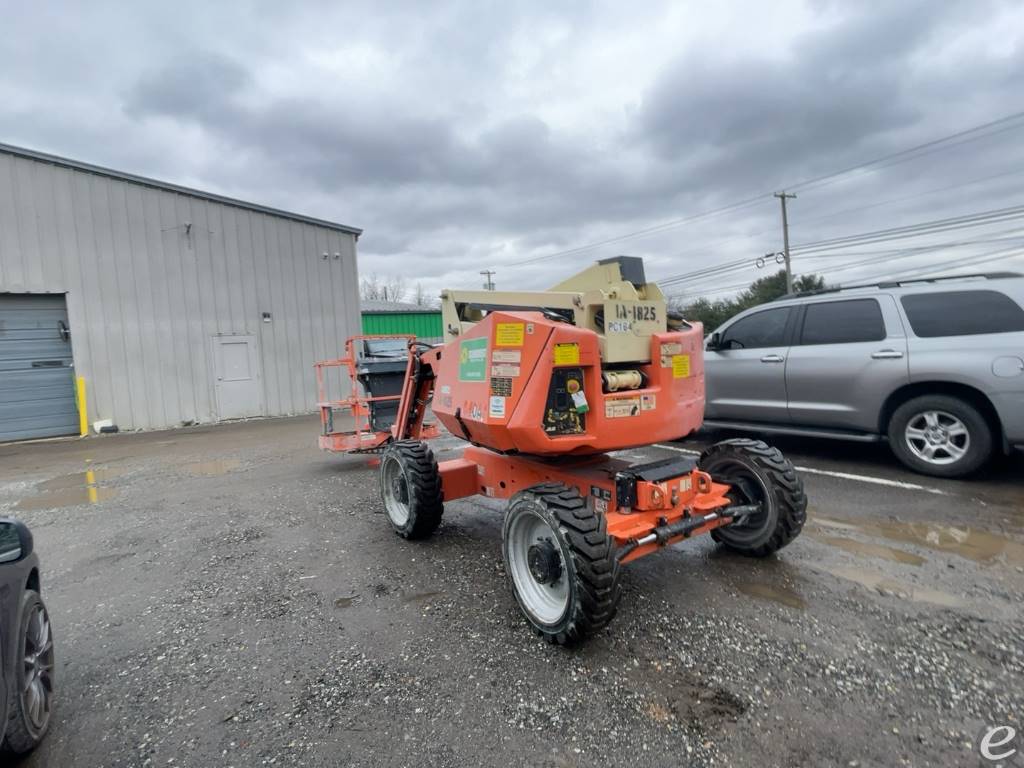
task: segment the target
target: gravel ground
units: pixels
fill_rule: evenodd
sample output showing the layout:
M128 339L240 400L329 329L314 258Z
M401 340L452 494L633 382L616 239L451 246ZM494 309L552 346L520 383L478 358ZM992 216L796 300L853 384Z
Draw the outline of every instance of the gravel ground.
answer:
M1015 722L1024 712L1024 643L1020 609L1024 588L1024 506L1019 459L974 483L932 483L901 472L877 450L819 447L796 462L924 484L928 490L904 489L807 473L812 519L804 535L776 557L756 562L722 553L706 538L633 564L624 571L624 601L612 626L578 650L549 647L531 635L513 604L500 556L500 504L478 500L451 503L437 536L426 542L405 542L390 532L378 501L375 472L364 460L322 454L313 449L316 421L300 418L98 439L0 447L0 511L25 518L36 535L58 645L60 698L52 732L23 766L227 766L698 765L919 766L976 764L971 743L984 723ZM93 470L99 502L88 504L85 472ZM456 445L446 437L437 444L447 455Z

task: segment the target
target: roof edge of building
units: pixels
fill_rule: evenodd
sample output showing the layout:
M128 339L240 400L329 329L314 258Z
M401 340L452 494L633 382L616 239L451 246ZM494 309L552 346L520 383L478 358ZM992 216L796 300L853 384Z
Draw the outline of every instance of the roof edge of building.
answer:
M0 152L15 156L38 161L141 185L195 197L223 204L290 219L343 232L357 236L362 235L362 229L234 198L130 173L119 171L34 150L0 142Z

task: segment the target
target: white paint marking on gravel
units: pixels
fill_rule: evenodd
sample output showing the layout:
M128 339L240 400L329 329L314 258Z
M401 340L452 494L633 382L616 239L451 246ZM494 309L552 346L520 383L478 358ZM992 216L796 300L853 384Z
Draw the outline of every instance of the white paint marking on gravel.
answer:
M653 444L657 447L689 455L700 456L702 452L689 449L680 448L675 446L662 444Z
M882 478L801 466L795 466L796 470L803 473L820 475L903 489L921 491L936 495L950 495L940 489L923 486L918 484ZM702 452L663 444L655 444L655 446L661 448L689 455L699 456Z

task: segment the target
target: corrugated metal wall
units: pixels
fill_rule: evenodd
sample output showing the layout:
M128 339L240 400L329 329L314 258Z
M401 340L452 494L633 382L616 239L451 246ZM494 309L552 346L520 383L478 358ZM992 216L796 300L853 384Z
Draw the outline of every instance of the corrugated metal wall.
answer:
M122 429L153 428L217 420L211 356L212 338L218 334L254 334L257 338L264 415L283 415L313 410L316 399L313 361L341 355L345 338L360 329L358 285L354 235L334 229L0 152L0 292L66 293L76 373L86 377L90 419L111 418ZM262 322L263 312L270 312L271 322Z
M440 311L425 312L363 313L362 319L363 334L412 334L423 340L441 339L443 335L443 327Z

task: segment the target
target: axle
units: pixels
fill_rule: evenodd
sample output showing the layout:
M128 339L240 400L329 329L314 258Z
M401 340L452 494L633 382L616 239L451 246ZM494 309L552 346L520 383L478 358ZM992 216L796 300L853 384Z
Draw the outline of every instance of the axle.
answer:
M741 521L749 515L759 512L761 508L760 503L751 505L733 506L698 517L685 517L673 523L660 525L648 534L631 540L617 550L616 556L620 561L636 549L641 546L657 542L661 546L665 546L673 539L681 536L685 537L693 531L716 521L722 521L721 525L730 525Z

